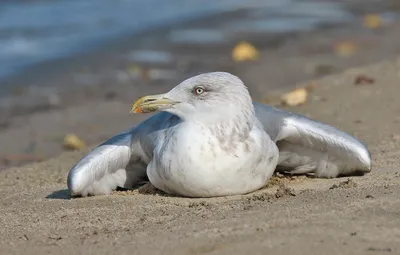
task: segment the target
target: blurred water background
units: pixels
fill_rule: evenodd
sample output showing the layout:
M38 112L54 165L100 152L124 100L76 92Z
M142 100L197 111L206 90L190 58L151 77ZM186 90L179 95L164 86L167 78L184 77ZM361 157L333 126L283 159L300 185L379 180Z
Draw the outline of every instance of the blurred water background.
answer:
M183 60L190 54L190 64L203 62L203 68L197 68L196 71L206 71L222 67L212 65L219 61L220 55L227 56L229 50L240 40L249 40L261 49L284 44L282 36L307 33L311 31L333 27L346 27L350 24L360 23L360 16L369 13L376 13L383 22L397 19L396 0L363 1L357 0L221 0L58 0L2 0L0 6L0 98L8 97L12 91L30 88L28 99L35 94L52 93L56 90L105 83L113 84L130 82L130 78L125 75L127 69L131 69L132 64L149 64L153 67L160 64L169 69L177 70L185 64ZM174 72L162 70L156 76L171 76L178 77ZM354 34L359 33L360 29L353 27ZM1 105L10 104L1 100Z
M244 21L239 19L223 29L227 31L236 30L256 31L266 33L279 33L313 29L324 24L347 22L354 18L343 6L342 1L272 0L221 0L217 1L205 0L59 0L39 0L23 1L13 0L0 2L0 78L17 73L22 69L34 64L90 50L112 40L126 36L130 36L148 30L176 23L183 23L189 20L199 19L218 14L243 9L252 10L253 19ZM223 40L223 35L214 31L205 31L201 33L182 33L170 39L175 41L188 40L204 41Z

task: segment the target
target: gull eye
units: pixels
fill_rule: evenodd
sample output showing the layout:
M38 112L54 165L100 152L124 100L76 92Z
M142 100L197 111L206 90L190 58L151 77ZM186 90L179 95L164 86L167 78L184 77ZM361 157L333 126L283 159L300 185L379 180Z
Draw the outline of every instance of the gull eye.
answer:
M204 93L204 88L199 86L200 87L195 87L194 92L194 94L199 95L203 93Z

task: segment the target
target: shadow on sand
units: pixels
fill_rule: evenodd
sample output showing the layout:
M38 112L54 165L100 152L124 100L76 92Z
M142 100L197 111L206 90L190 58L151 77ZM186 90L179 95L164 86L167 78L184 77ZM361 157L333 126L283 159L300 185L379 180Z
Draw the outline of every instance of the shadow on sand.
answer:
M170 195L163 192L157 189L151 184L147 182L133 189L126 189L118 187L115 191L118 192L124 193L125 192L129 192L136 191L136 189L139 194L154 195L165 196L170 196L174 197L174 195ZM64 189L56 191L46 196L47 199L55 199L68 200L78 198L80 198L80 196L72 197L68 189ZM91 196L90 194L89 197Z
M47 196L45 197L48 199L55 199L70 200L71 198L71 197L70 193L68 189L63 189L61 190L55 191Z

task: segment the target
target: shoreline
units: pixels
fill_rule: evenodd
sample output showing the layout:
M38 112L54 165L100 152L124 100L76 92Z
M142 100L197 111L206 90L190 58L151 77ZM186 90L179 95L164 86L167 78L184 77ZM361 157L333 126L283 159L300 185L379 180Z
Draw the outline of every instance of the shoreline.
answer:
M349 15L353 15L352 19L335 22L322 22L308 29L278 32L266 32L254 30L250 28L224 33L224 24L252 21L253 9L238 9L211 15L199 19L194 17L183 24L179 22L171 22L126 35L122 35L113 39L109 39L85 52L49 61L45 61L33 66L26 68L17 75L12 75L1 80L3 95L17 95L26 94L26 100L32 97L54 93L63 93L75 90L84 90L86 86L103 86L108 82L119 85L127 85L130 81L120 79L116 72L125 72L133 65L139 65L148 68L175 69L178 75L187 77L197 72L205 72L205 69L242 67L231 62L230 52L236 43L246 40L252 43L262 52L284 51L286 44L290 44L291 40L300 40L297 48L292 46L289 50L298 53L307 44L304 37L311 36L311 41L318 40L317 44L311 42L310 48L318 46L324 36L335 37L354 36L352 37L363 36L372 31L362 26L363 15L372 13L371 7L375 7L374 12L379 13L392 13L391 18L382 18L382 27L377 29L378 33L385 33L384 29L400 20L400 7L390 1L379 4L369 1L369 6L358 6L357 1L343 5ZM130 58L131 52L147 50L156 51L169 54L169 61L165 62L155 60L146 63ZM212 32L203 36L212 37L203 42L197 43L203 39L192 37L189 41L173 42L170 37L174 34L182 40L182 32L191 29ZM316 49L322 53L330 53L331 49ZM221 34L221 38L212 39L216 31ZM313 58L316 52L309 52ZM208 56L216 59L207 60ZM330 72L339 72L342 70L334 70ZM309 76L302 79L309 80ZM190 69L195 69L189 74ZM355 65L365 64L362 62Z

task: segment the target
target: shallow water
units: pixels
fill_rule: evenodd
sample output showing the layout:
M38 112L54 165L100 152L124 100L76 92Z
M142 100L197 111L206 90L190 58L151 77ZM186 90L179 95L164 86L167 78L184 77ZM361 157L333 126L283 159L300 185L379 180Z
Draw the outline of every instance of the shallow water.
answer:
M0 3L0 78L8 75L17 73L22 68L36 63L54 59L89 50L107 41L111 41L125 35L130 35L160 26L175 22L184 22L190 19L199 19L208 15L212 15L236 10L249 9L252 14L249 20L239 20L230 24L224 30L231 32L249 31L266 33L289 32L312 29L322 24L342 22L353 18L337 1L283 0L252 0L248 1L234 0L221 0L217 1L205 0L66 0L51 1L42 0L40 1L9 1ZM224 40L225 36L218 31L177 31L168 38L173 42L192 42L207 43Z

